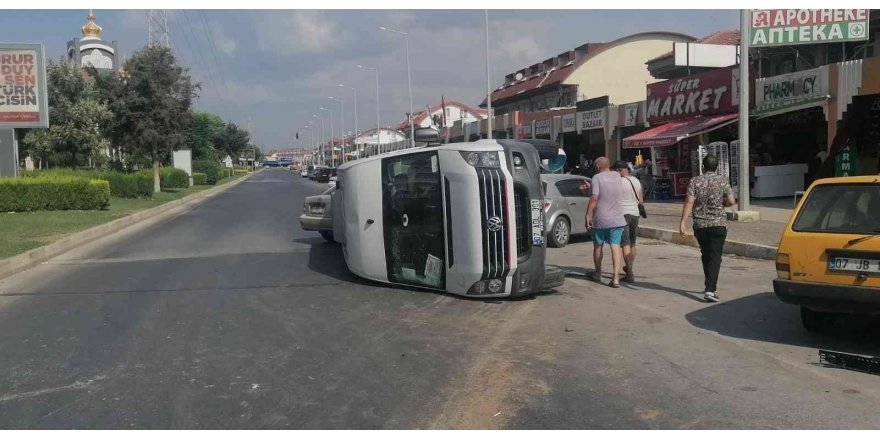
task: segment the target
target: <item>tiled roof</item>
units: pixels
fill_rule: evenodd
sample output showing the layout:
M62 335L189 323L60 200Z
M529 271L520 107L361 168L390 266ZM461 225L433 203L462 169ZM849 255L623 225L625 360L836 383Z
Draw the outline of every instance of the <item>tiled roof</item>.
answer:
M447 107L457 107L466 111L469 113L483 117L486 117L486 110L474 108L460 102L452 100L449 100L444 102ZM413 123L417 126L429 115L425 110L416 113L413 119ZM398 129L402 130L409 127L409 120L405 120L399 124ZM430 107L430 112L432 113L442 108L443 102Z
M740 42L740 30L724 30L722 31L717 31L705 37L696 40L695 43L722 45L738 45ZM673 52L671 51L647 61L646 64L654 62L672 56Z

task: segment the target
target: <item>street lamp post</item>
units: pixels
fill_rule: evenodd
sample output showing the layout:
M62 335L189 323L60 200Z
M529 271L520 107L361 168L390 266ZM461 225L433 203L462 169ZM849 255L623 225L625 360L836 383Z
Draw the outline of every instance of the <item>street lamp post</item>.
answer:
M378 153L381 153L381 128L380 123L379 100L379 68L367 67L361 65L357 65L358 68L366 70L370 70L375 71L376 85L376 115L377 131L376 136L377 142L376 147Z
M485 10L485 27L486 59L486 69L487 91L487 96L486 100L487 104L487 139L492 139L493 123L492 113L491 96L490 63L489 52L489 35L488 14L488 10Z
M329 99L340 104L341 108L340 117L341 132L342 156L342 163L345 163L346 145L345 138L346 138L344 126L344 104L343 100L334 98L335 97L330 96Z
M321 165L326 165L324 150L324 137L326 133L325 128L324 119L323 115L320 116L316 114L312 116L321 120L321 130L320 135L319 148L321 159Z
M334 130L333 125L332 110L324 107L319 107L320 110L328 112L329 114L328 118L330 122L330 141L331 163L331 167L335 167L334 137Z
M411 147L415 146L413 116L413 102L412 98L411 75L410 61L408 45L408 37L407 33L400 31L387 28L383 26L378 29L397 34L403 35L405 42L406 54L407 70L409 94L409 105L410 109L409 114L409 121L411 136Z
M357 100L357 92L354 87L346 86L342 84L338 84L338 87L345 88L349 89L353 91L354 101L354 123L355 127L354 134L355 148L358 152L358 158L362 157L360 149L357 145L357 139L359 135L358 128Z

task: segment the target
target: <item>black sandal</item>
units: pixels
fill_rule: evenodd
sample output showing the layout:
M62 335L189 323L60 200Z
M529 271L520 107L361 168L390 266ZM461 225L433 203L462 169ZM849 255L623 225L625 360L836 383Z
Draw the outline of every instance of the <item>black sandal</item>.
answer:
M615 283L613 280L608 283L609 288L610 287L615 288L620 288L620 284L619 283Z

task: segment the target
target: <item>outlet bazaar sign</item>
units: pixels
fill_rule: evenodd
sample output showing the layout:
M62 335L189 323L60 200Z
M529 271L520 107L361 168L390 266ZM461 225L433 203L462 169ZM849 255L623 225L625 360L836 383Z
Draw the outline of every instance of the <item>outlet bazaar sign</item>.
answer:
M606 109L604 107L599 109L577 112L577 116L579 131L587 130L600 129L604 128L605 122Z
M738 91L738 85L735 73L739 66L731 66L672 80L655 83L647 85L647 102L646 119L652 125L660 122L684 119L692 117L732 113L737 111L736 95Z
M760 78L755 81L756 99L753 114L758 115L766 115L798 110L815 106L820 106L825 103L829 87L828 70L827 66L766 78Z
M829 42L863 41L868 39L869 9L773 9L751 11L749 38L751 47L762 47Z

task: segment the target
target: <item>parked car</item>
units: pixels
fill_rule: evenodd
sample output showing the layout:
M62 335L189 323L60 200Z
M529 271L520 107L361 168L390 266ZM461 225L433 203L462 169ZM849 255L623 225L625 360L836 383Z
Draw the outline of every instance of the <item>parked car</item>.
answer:
M321 183L328 183L330 180L330 178L336 176L336 168L323 168L317 172L315 177L315 181Z
M314 166L310 166L308 176L310 179L315 180L317 172L321 170L322 169L326 169L327 167L323 165L312 165Z
M327 242L333 242L333 226L331 196L336 189L330 188L321 194L307 197L304 200L303 214L301 214L300 219L301 229L309 231L317 231Z
M783 302L800 306L802 324L809 331L820 331L840 315L851 314L880 315L880 176L855 176L817 180L812 184L796 207L780 241L776 262L777 278L773 282L775 294Z
M545 194L544 207L548 245L555 247L564 247L569 241L572 234L586 233L584 218L591 194L590 186L591 178L576 175L556 174L541 174Z

